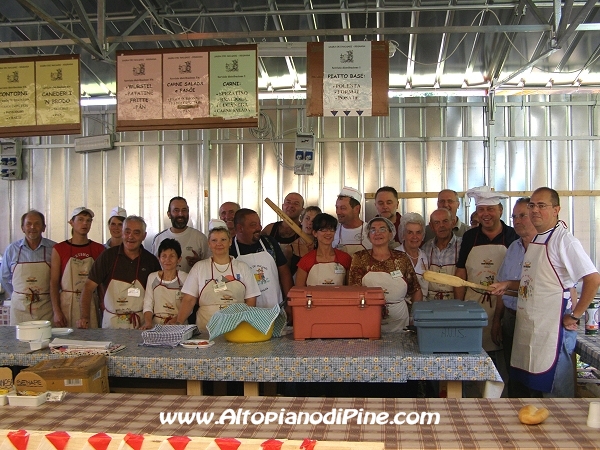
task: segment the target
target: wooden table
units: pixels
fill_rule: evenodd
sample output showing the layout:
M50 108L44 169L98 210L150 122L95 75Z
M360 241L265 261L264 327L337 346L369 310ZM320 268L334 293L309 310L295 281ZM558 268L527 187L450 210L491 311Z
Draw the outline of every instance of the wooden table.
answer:
M0 407L0 428L16 430L60 430L71 432L152 434L166 436L185 436L228 437L266 439L272 438L302 440L307 438L322 441L384 442L386 449L498 449L502 448L523 449L587 449L600 448L600 430L586 427L589 399L531 399L527 401L537 406L546 406L550 411L550 416L542 425L528 426L518 422L517 412L526 402L521 399L347 399L325 398L247 397L205 397L110 394L68 394L63 403L48 403L36 408ZM339 424L283 424L275 423L245 424L215 423L218 417L224 412L249 412L248 417L255 413L282 412L296 414L303 412L325 414L331 412L360 410L364 412L389 414L389 419L402 412L397 418L404 419L410 412L423 413L439 413L439 423L407 424L359 424L355 418ZM159 418L160 412L179 412L215 413L213 420L207 424L180 424L162 425Z
M489 356L483 350L478 354L423 354L419 352L416 337L411 333L398 333L384 334L380 340L338 339L296 341L289 335L260 343L244 344L229 343L219 336L213 346L205 349L165 348L138 346L142 341L140 330L97 329L93 330L77 330L67 338L86 340L110 341L126 345L126 349L108 357L108 376L187 380L188 394L202 395L201 380L245 382L245 395L258 395L258 383L301 382L347 382L396 383L411 380L437 380L448 383L448 397L462 397L462 381L478 381L485 384L484 397L499 397L503 386L502 380ZM0 327L0 365L13 366L29 366L46 359L61 357L46 350L30 353L28 343L16 341L14 327Z

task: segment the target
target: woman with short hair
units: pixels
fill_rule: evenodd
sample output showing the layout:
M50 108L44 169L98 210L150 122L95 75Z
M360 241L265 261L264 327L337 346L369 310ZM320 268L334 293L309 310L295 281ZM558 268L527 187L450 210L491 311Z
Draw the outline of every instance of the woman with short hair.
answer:
M426 254L420 249L425 235L425 222L423 217L419 213L410 212L403 215L400 221L400 245L394 249L405 252L409 258L417 275L423 296L423 298L427 298L428 288L428 283L423 277L423 273L428 269L428 259Z
M353 257L349 277L349 285L358 285L383 288L386 302L382 315L381 332L395 332L402 331L409 323L409 312L405 298L408 296L412 302L421 301L423 297L417 277L410 260L406 253L390 249L389 244L394 239L395 227L387 218L377 217L370 220L367 227L368 238L372 244L372 249L356 252Z

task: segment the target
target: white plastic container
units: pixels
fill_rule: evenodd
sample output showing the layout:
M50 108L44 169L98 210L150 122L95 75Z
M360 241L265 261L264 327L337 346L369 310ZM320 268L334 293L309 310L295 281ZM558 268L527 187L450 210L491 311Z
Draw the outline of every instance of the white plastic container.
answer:
M21 396L14 394L9 394L7 395L10 406L20 406L35 407L40 405L46 402L47 397L47 393L43 392L35 396Z
M4 405L8 404L8 395L9 395L17 393L13 390L11 390L11 391L5 394L0 394L0 406L4 406Z
M40 341L51 338L51 321L37 320L33 321L23 322L16 325L16 338L21 341Z

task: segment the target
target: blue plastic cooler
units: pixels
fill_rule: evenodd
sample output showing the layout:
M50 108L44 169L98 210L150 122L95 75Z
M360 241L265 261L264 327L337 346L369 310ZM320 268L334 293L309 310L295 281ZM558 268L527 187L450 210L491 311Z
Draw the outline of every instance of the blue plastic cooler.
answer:
M419 348L422 353L480 353L482 349L482 328L488 324L487 314L481 305L473 301L448 300L427 301L415 302L412 306L414 321L417 331Z

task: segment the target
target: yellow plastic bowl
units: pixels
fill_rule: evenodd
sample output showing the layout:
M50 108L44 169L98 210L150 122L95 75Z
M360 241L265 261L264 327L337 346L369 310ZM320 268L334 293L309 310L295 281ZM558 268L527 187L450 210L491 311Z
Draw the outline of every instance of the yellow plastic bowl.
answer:
M268 334L264 334L255 328L247 322L243 321L236 328L224 334L225 339L228 341L238 343L245 343L260 342L269 340L272 336L274 325L273 323L267 333Z

